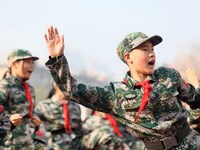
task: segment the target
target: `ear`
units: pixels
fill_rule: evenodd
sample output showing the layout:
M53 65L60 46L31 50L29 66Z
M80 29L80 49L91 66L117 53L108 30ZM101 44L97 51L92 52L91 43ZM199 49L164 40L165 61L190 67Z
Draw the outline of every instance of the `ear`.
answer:
M130 53L125 53L124 56L124 58L127 63L128 65L128 63L132 63L132 59L130 57Z
M19 62L15 61L13 63L12 61L11 67L15 69L17 69L17 63Z

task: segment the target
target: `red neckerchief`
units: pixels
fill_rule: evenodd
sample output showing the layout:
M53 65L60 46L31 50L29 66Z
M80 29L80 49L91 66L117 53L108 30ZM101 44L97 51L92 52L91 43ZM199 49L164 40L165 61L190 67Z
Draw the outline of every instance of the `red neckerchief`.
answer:
M37 135L41 138L43 138L44 137L42 132L39 128L36 132Z
M113 127L114 131L118 136L122 138L123 136L123 135L120 131L114 118L109 114L104 114L103 118L107 119L112 127ZM93 115L98 116L98 112L97 114L96 110L93 114Z
M25 89L26 97L29 102L30 106L29 104L29 117L32 118L33 105L32 107L33 104L32 103L32 98L31 93L29 87L29 85L25 82L23 82L23 84Z
M64 126L66 133L71 132L72 132L71 124L70 121L70 117L69 108L68 108L66 100L64 100L62 101L63 109L65 123Z
M0 107L0 114L3 110L3 108L1 104Z
M138 111L135 118L134 117L134 122L136 122L136 119L137 121L139 115L146 105L148 101L149 97L149 93L151 92L152 88L149 83L150 80L147 80L143 82L139 82L134 85L136 86L140 86L144 89L144 93L142 99L139 110ZM123 82L125 84L127 84L127 81L124 77Z
M137 86L141 86L143 88L144 92L140 106L139 110L138 111L134 120L135 123L139 115L146 105L148 101L149 97L149 93L151 92L152 88L149 83L150 80L147 80L143 82L139 82L134 85Z

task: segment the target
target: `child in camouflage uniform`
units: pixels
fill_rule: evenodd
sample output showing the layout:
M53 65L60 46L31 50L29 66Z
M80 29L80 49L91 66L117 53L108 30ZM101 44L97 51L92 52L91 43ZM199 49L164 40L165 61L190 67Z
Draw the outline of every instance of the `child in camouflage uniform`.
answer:
M30 52L26 50L21 49L17 49L12 51L8 57L9 72L5 74L4 78L0 81L0 104L4 107L6 116L9 116L12 123L15 128L10 132L6 138L5 145L5 149L19 150L25 150L30 149L28 150L38 149L44 147L43 143L40 144L40 140L35 133L36 127L40 125L40 119L33 113L33 109L35 105L35 95L33 87L26 82L30 77L34 69L34 61L39 58L32 56Z
M144 145L142 141L138 141L125 131L125 128L121 127L110 114L102 113L103 112L94 111L92 116L90 116L84 121L83 126L84 135L82 141L82 142L85 147L85 149L96 150L103 150L101 149L110 150L134 150L139 150L144 149Z
M53 84L54 90L54 92L51 91L52 96L45 100L39 102L36 106L35 111L40 118L43 122L44 124L45 130L51 133L51 136L49 142L48 140L48 145L49 149L54 150L73 150L80 149L80 142L79 142L82 136L81 115L80 109L79 105L71 101L67 101L62 93L54 82ZM68 116L65 115L65 109L67 106L68 112L66 112ZM64 104L68 105L64 107L63 108Z
M56 28L51 27L47 29L49 35L45 34L45 39L50 57L46 65L55 81L68 99L72 99L74 101L92 109L112 114L118 122L120 122L132 136L143 140L146 148L152 150L158 149L195 150L200 149L200 135L189 127L187 120L188 114L186 110L182 105L181 100L189 104L191 108L196 108L200 106L200 89L195 89L192 85L186 84L177 70L163 67L154 70L155 60L154 46L158 44L162 41L161 37L157 35L148 38L144 33L139 32L131 33L124 38L117 48L117 53L121 60L128 65L129 69L123 81L117 82L111 82L110 85L102 87L94 87L79 83L72 77L66 57L64 55L64 36L60 36Z

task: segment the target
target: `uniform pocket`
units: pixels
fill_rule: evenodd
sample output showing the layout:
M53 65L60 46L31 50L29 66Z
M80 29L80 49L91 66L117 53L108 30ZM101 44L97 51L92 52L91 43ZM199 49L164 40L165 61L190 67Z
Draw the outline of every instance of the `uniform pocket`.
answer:
M124 95L124 99L122 103L122 108L127 109L125 110L132 109L137 109L139 106L140 108L141 98L138 97L140 96L135 94L137 93L131 92L126 92Z

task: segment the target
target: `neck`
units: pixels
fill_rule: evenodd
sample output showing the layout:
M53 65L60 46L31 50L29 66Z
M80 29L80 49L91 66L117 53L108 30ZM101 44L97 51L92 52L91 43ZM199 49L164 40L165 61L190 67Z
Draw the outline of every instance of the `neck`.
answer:
M141 73L139 73L131 71L130 72L131 77L139 82L141 82L145 81L148 76L148 75Z

